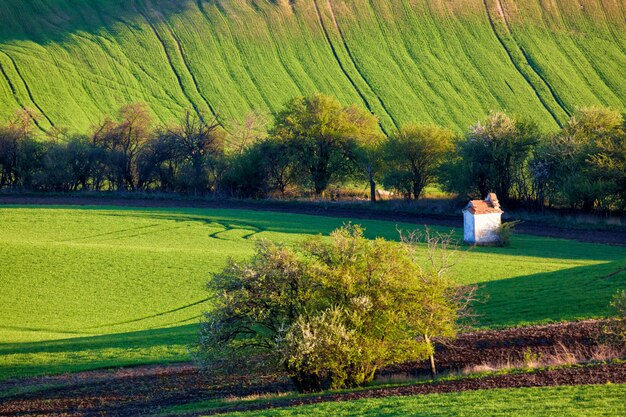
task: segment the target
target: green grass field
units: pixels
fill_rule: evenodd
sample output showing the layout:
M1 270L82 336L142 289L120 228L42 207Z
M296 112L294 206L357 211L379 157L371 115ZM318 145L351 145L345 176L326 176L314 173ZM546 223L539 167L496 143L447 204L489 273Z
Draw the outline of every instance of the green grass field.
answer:
M498 416L516 417L529 416L578 416L582 417L601 416L620 416L626 414L626 385L585 386L538 388L499 389L447 394L437 394L409 397L392 397L344 402L335 402L288 408L264 410L259 412L233 413L224 415L245 417L260 416L268 417L357 416L427 416L431 417L442 416L481 416L485 417ZM203 412L199 406L198 411Z
M327 234L344 223L344 219L278 213L237 210L28 207L0 207L0 378L126 365L188 360L187 346L194 340L201 312L210 308L204 286L211 272L224 267L227 257L246 258L252 254L255 239L265 238L290 244L317 233ZM611 295L618 289L626 287L626 272L614 273L626 267L626 252L624 248L520 235L515 235L509 248L480 248L462 253L454 272L460 283L480 283L484 301L476 306L480 327L499 327L606 316ZM396 223L357 220L367 228L368 237L397 238Z
M83 131L129 102L148 102L158 122L167 122L180 116L185 108L219 113L224 120L239 118L251 110L274 112L292 97L318 91L336 96L343 102L367 107L379 116L385 129L410 121L431 121L462 131L492 110L505 110L535 118L545 129L556 129L576 107L600 105L626 110L626 7L623 0L557 0L547 3L540 0L460 0L444 2L433 0L219 0L5 0L0 3L0 121L22 107L37 109L42 113L41 128L64 127Z

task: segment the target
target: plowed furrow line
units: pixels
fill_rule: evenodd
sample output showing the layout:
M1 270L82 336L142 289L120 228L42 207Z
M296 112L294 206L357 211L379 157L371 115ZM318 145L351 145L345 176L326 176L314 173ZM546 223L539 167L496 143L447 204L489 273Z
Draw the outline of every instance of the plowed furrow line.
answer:
M554 111L541 94L531 79L522 68L520 63L515 58L507 46L504 40L498 30L494 19L491 14L487 0L483 0L484 7L491 27L495 36L506 53L510 61L520 74L526 81L535 94L538 99L544 107L550 114L559 127L563 126L561 121ZM554 95L554 92L543 77L527 62L526 63L537 75L543 81L545 85L552 93L553 97L555 100L566 114L570 115L567 109L560 105L559 102ZM497 2L498 10L501 11L502 20L508 33L511 34L510 28L506 19L504 13L500 0L496 0ZM525 53L520 48L520 53L525 57L526 57ZM510 39L513 39L512 34Z
M51 119L47 115L44 111L42 107L38 104L34 98L33 94L23 75L20 71L14 59L8 53L4 51L0 51L4 55L8 58L12 65L15 72L24 86L24 88L30 101L51 126L54 128L55 126ZM9 83L12 91L16 99L22 108L24 109L28 108L18 99L17 91L14 84L10 80L3 67L2 72ZM40 130L44 131L48 131L42 127L35 117L33 120L35 124Z
M338 53L333 43L326 25L324 21L319 7L318 0L313 0L318 20L328 44L335 59L343 73L360 97L368 110L373 113L374 113L371 103L358 86L353 78L347 70ZM364 83L371 89L371 87L361 72L356 65L356 63L349 50L341 32L339 32L344 47L349 57L357 72L361 77ZM397 128L398 125L385 106L383 102L378 95L377 96L372 89L372 93L378 98L379 103L395 126ZM331 8L336 27L339 30L334 14ZM380 124L382 130L387 133L383 123Z

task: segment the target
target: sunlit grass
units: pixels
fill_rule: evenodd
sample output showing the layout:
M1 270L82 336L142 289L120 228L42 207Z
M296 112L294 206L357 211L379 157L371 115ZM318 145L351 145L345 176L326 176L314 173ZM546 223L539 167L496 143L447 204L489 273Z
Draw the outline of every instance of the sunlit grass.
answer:
M625 109L626 27L623 8L617 2L556 0L550 8L539 0L501 1L511 28L502 45L495 35L482 0L443 2L428 0L323 0L302 2L233 0L216 2L204 0L143 0L131 2L123 0L7 0L0 2L0 61L4 74L0 74L0 121L22 107L39 108L58 126L84 131L128 102L147 102L158 122L168 122L180 116L185 108L218 112L224 121L241 117L253 109L267 113L278 111L289 98L318 91L335 96L341 101L371 108L386 129L411 121L438 123L462 131L493 110L504 110L534 118L546 129L558 128L546 106L563 122L567 116L558 101L569 111L579 106L604 105ZM486 1L494 16L496 0ZM48 121L42 117L41 126L50 128ZM505 33L501 22L495 28Z
M212 273L222 268L229 257L245 259L253 253L255 240L264 238L292 245L317 233L326 234L345 223L346 219L279 213L237 210L96 208L2 207L0 213L0 378L23 375L133 364L189 360L187 347L195 340L201 313L211 308L209 295L203 287ZM460 284L480 283L481 302L476 305L479 327L498 327L606 316L611 295L619 288L626 286L626 272L612 274L626 267L626 252L623 248L515 234L508 248L461 248L453 273ZM412 225L370 220L354 220L366 227L368 237L398 238L397 228L412 229Z
M617 416L626 414L626 402L622 401L626 393L626 385L591 385L587 386L536 388L498 389L446 394L436 394L408 397L390 397L379 399L368 399L346 402L331 402L304 406L279 409L271 409L255 412L225 414L231 416L270 416L274 417L301 416L421 416L544 416Z

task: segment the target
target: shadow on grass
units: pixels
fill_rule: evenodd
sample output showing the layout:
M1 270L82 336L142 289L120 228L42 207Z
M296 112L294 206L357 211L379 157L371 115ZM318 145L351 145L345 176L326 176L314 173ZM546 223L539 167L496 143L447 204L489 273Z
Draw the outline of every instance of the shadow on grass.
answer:
M188 324L180 326L168 328L137 331L104 335L72 338L49 341L14 343L0 343L0 354L31 353L49 352L54 353L70 352L84 350L115 349L142 349L167 345L178 345L185 346L194 342L197 338L198 324Z
M144 19L143 14L149 13L153 10L158 10L160 15L165 16L182 13L192 7L197 7L193 0L180 1L154 0L149 2L142 0L135 1L119 0L5 0L0 3L0 42L7 42L19 40L30 40L40 44L45 44L49 42L61 42L65 40L71 35L81 33L97 34L101 29L121 23L141 31L139 24ZM27 17L29 24L23 24Z
M191 324L176 327L88 337L82 337L50 341L0 344L0 381L15 378L83 371L106 368L187 361L191 360L187 349L198 340L198 324Z
M589 318L605 317L611 314L610 301L617 290L626 288L626 260L588 266L582 266L551 272L535 274L487 282L481 285L481 293L488 297L485 302L476 305L475 310L480 316L478 320L480 325L486 327L506 327L549 322L570 321Z

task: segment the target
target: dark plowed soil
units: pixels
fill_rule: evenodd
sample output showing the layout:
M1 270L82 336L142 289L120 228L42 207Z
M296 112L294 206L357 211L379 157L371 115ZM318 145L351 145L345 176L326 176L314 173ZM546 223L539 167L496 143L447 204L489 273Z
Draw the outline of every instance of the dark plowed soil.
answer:
M620 354L620 349L611 347L601 335L603 327L607 325L607 321L588 320L586 321L548 325L464 333L455 340L437 345L437 360L439 369L445 371L456 371L482 367L486 369L494 368L524 366L529 360L559 361L567 357L581 361L591 360L603 353ZM430 372L426 363L409 363L383 370L382 375L403 373L416 376Z
M431 214L417 214L397 211L381 211L349 207L332 206L312 203L308 204L303 203L295 204L284 203L279 201L273 202L254 203L234 200L214 201L186 201L162 199L134 199L90 197L26 196L0 195L0 204L37 205L117 206L136 207L167 207L215 208L281 212L356 219L371 219L412 223L418 225L428 225L461 228L463 225L461 216L454 216ZM526 221L516 227L517 232L534 235L575 240L592 243L601 243L615 245L626 245L626 230L596 230L568 229L537 222Z
M32 389L37 391L18 393L0 400L0 416L141 416L155 413L164 408L196 401L290 391L294 388L285 376L232 377L218 380L200 372L190 364L166 366L148 366L105 371L94 371L75 374L4 382L0 383L0 393L18 389ZM477 365L523 361L529 350L537 357L566 349L583 357L592 353L601 343L596 337L603 323L594 321L531 327L498 331L486 331L463 334L453 345L440 346L437 357L442 370L461 369ZM374 388L359 392L325 395L289 400L280 398L244 406L234 405L223 411L295 405L325 401L340 401L396 395L409 395L495 388L606 383L626 383L626 365L604 365L600 365L550 370L431 383L394 388ZM425 375L429 369L422 362L384 370L380 376L395 374Z

